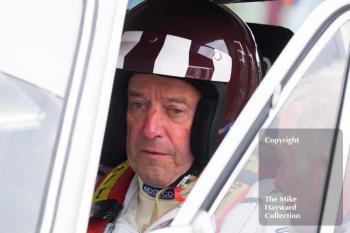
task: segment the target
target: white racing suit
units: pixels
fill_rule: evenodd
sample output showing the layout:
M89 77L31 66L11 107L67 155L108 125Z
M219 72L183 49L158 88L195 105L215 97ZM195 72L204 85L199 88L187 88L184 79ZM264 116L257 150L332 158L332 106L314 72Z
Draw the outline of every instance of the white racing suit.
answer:
M167 200L159 199L158 217L157 220L149 224L151 221L151 217L155 207L156 198L150 196L142 190L142 181L135 176L130 184L124 203L124 207L115 223L115 228L113 233L130 233L149 232L149 231L169 226L181 206L182 205L175 200ZM233 233L285 233L289 232L288 226L264 226L259 223L259 206L258 183L255 183L250 189L243 202L239 203L233 210L228 213L222 223L217 225L217 232L224 233L228 232ZM192 185L183 191L183 195L187 195L191 190L193 185ZM271 185L270 181L265 180L260 183L262 185ZM274 192L273 188L271 186L271 192Z
M152 230L161 228L170 225L171 221L173 220L181 205L176 199L165 199L157 198L148 194L143 188L144 183L135 175L131 182L128 190L126 194L122 210L115 222L115 227L112 233L131 233L148 232ZM182 187L181 194L183 196L187 196L194 184L194 182Z

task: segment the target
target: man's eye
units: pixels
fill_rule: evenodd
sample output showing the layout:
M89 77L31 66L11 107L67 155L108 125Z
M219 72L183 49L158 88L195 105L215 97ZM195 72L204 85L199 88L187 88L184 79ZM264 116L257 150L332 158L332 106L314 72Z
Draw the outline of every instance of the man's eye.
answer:
M129 109L133 111L142 110L144 107L145 109L145 104L141 102L132 102L130 103L129 104Z
M142 103L135 103L133 104L134 108L135 108L139 109L143 107L145 105Z
M168 111L171 115L176 116L182 116L180 115L184 114L185 111L183 109L179 108L168 108Z

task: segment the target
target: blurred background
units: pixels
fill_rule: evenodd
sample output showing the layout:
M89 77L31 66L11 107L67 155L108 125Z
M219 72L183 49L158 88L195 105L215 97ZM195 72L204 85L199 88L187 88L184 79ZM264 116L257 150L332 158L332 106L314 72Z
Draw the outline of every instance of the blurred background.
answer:
M268 24L286 27L295 32L301 24L317 5L324 0L276 0L272 1L256 2L234 3L224 4L242 18L245 22L265 24ZM128 7L130 9L144 0L130 0Z

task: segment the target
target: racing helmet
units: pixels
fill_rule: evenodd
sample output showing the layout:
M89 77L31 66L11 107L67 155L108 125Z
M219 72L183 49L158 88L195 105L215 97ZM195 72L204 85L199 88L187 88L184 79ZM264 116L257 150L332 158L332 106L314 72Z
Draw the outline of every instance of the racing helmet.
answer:
M117 134L106 141L104 147L122 160L126 160L126 118L127 98L126 98L128 79L133 72L155 74L185 80L199 90L202 96L197 106L192 126L190 143L192 152L194 156L194 162L200 170L206 165L216 148L259 83L262 78L262 69L254 38L250 30L244 22L230 10L207 0L146 0L127 12L118 60L115 85L112 101L118 101L114 105L114 114L110 112L109 121L114 118L114 123L107 123L108 134Z

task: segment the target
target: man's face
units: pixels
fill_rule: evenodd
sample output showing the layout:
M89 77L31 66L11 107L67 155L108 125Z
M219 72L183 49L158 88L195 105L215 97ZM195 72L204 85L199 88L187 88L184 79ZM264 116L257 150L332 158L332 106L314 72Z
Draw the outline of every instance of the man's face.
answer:
M149 184L160 188L166 187L172 183L190 168L194 159L190 147L190 135L193 119L197 104L201 96L199 92L192 86L184 81L170 78L166 78L151 74L133 74L129 82L128 93L127 124L127 155L130 165L143 181Z

